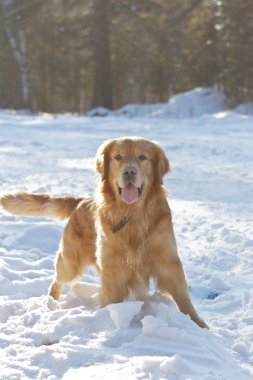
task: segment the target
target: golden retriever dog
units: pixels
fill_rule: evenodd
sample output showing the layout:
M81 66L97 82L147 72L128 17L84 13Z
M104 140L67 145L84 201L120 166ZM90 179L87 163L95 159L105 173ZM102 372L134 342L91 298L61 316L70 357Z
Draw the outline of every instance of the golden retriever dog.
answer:
M178 255L176 243L173 230L171 212L163 185L163 177L169 170L169 162L164 151L159 144L142 138L131 137L108 140L99 148L96 159L96 168L100 176L100 184L95 198L88 199L68 197L53 198L42 194L34 195L26 193L8 194L0 197L0 204L6 211L18 215L70 218L64 230L55 264L56 274L49 293L54 299L59 299L65 284L81 277L87 267L92 265L98 268L101 278L101 287L100 302L101 306L124 301L131 291L138 298L142 298L149 287L150 278L154 278L161 292L170 296L175 302L179 310L187 315L201 327L208 327L198 315L193 306L190 298L182 264Z

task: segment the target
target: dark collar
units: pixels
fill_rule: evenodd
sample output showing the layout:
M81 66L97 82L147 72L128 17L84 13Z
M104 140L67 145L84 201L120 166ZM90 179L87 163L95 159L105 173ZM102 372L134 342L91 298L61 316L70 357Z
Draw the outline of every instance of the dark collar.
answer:
M121 229L129 222L129 218L126 217L122 219L117 225L112 228L112 232L115 233L119 231Z

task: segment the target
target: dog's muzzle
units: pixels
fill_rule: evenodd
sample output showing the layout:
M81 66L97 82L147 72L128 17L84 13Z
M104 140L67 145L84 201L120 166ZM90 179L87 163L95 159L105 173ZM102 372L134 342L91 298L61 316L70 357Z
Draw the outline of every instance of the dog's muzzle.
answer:
M143 186L137 186L138 178L137 179L138 174L138 170L137 170L136 166L135 166L131 164L128 164L124 167L122 175L122 180L123 186L119 188L119 193L123 201L128 204L131 204L137 201L140 196L142 192Z

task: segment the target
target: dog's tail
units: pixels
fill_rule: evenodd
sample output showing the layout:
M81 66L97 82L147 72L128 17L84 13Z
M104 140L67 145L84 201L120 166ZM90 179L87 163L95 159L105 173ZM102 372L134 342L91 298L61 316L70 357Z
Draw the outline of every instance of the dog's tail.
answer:
M24 192L20 192L15 194L10 194L4 195L0 197L0 206L5 210L10 213L15 215L19 215L39 217L52 217L62 219L68 218L72 212L83 199L84 198L76 198L68 196L61 197L57 198L52 198L45 194L31 194Z

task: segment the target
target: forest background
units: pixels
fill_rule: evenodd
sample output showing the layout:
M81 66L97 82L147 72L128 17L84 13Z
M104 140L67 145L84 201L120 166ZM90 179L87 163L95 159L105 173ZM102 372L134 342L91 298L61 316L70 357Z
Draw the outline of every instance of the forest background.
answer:
M218 86L224 90L229 106L253 101L253 0L43 0L0 0L0 108L29 109L36 112L40 111L56 113L65 112L84 112L89 109L102 106L111 109L117 108L128 103L146 103L167 102L172 95L200 86Z

